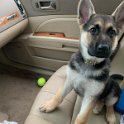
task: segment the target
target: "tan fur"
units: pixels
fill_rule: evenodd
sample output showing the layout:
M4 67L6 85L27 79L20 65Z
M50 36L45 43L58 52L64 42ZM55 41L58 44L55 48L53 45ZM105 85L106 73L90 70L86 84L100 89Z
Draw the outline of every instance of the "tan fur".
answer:
M107 29L114 26L112 24L111 22L107 22L105 25L106 30Z
M116 119L114 111L113 106L107 106L106 114L106 118L109 124L116 124Z
M52 99L48 101L44 104L42 106L40 109L40 111L50 112L54 110L63 100L62 95L62 88L60 88Z
M112 47L113 52L116 48L118 43L118 39L117 36L114 40L113 38Z
M102 18L97 18L97 20L95 20L94 25L99 25L101 28L102 29L106 30L107 29L111 27L112 27L116 30L113 26L112 22L111 22L108 20L105 24L104 21L103 22ZM95 17L95 16L94 15L94 17Z
M75 124L86 124L89 116L95 105L95 103L93 102L90 104L89 105L85 111L86 112L80 112L77 117L75 121Z
M81 38L85 40L85 43L82 44L86 44L85 45L88 49L89 44L90 45L92 41L91 38L92 40L91 34L86 32L87 31L82 31L81 34L83 33L83 35L80 35L83 37ZM81 41L82 43L82 40Z
M103 27L103 20L99 18L99 19L94 22L94 25L100 25L98 26Z

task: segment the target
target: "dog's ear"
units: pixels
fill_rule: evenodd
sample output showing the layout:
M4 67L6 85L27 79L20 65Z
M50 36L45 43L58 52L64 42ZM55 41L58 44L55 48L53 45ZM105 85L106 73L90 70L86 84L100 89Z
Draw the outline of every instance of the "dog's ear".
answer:
M123 28L122 27L124 23L124 1L121 2L121 3L116 9L113 13L112 16L114 16L115 20L116 23L119 28Z
M91 15L94 14L95 14L94 6L93 5L91 1L92 0L80 0L78 6L78 16L79 22L80 24L84 24L89 20Z

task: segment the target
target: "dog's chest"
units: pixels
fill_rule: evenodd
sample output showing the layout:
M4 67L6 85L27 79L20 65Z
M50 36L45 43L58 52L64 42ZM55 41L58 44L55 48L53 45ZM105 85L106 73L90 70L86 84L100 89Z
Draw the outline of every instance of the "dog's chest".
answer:
M72 85L74 90L81 96L85 95L84 94L84 93L88 95L95 96L96 96L101 93L104 87L104 83L102 82L97 81L93 79L89 79L87 76L87 72L86 72L83 74L81 74L77 72L70 69L69 74L71 85Z

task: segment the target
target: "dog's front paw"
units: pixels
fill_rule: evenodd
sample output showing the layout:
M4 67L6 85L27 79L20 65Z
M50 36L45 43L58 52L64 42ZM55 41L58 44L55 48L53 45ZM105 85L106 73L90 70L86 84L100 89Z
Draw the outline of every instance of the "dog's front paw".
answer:
M48 101L44 104L42 104L40 108L39 107L40 112L50 112L54 110L57 106L56 107L55 101L54 103L51 99L50 101Z
M102 102L98 102L94 108L93 111L94 114L99 114L101 112L104 105L104 103Z
M116 120L112 120L107 123L109 124L116 124Z
M108 124L116 124L116 118L114 114L111 114L113 115L108 115L110 116L106 117L108 122Z
M79 113L74 123L75 124L86 124L87 120L87 117L85 118L81 115Z
M111 120L108 120L108 123L111 124L116 124L116 118L112 118Z
M95 114L99 114L102 110L102 108L96 106L93 110L94 115Z

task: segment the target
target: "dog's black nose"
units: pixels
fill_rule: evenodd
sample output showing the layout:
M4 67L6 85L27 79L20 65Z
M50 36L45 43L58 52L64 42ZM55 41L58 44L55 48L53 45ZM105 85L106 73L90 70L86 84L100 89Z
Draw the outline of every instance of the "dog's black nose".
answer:
M103 52L107 53L109 50L109 46L106 44L99 44L97 48L97 52L101 52L99 53Z
M92 45L88 48L88 51L89 55L94 56L100 58L106 58L110 57L111 51L111 46L109 44L101 43L97 44L99 43Z

